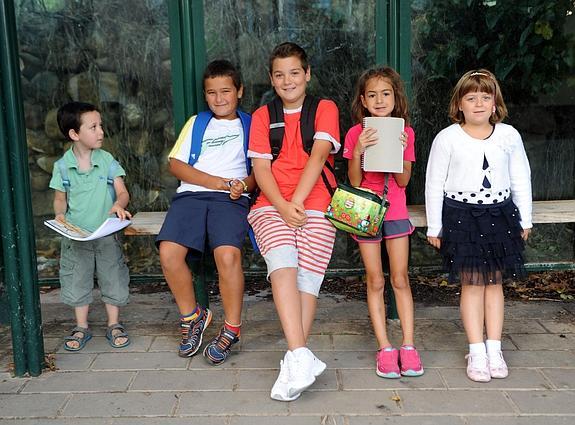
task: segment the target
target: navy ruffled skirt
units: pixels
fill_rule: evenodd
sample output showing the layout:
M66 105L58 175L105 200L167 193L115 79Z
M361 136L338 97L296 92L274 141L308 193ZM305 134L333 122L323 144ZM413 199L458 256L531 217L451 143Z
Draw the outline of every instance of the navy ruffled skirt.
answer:
M485 285L502 283L504 279L509 278L519 279L526 276L523 253L524 249L524 242L521 236L520 215L519 210L510 198L498 204L482 205L463 203L446 198L443 203L442 222L443 227L440 253L443 257L443 264L445 269L449 274L448 279L450 283L460 282L464 284Z

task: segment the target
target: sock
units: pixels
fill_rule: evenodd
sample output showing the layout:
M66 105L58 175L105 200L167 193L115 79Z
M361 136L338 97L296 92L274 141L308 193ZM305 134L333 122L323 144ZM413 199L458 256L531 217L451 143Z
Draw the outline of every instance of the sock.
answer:
M226 321L224 321L224 328L234 333L238 338L240 335L241 323L237 325L233 325L229 323Z
M190 313L186 315L181 315L180 318L181 320L186 321L194 321L201 313L201 308L197 303L196 306L194 310Z
M486 340L486 344L487 352L490 353L496 353L500 351L501 351L501 341L499 340Z
M405 350L415 350L415 347L412 345L402 345L401 348Z
M486 348L485 343L481 342L482 343L477 343L469 344L469 353L473 355L474 354L480 354L486 355Z
M381 347L379 351L393 351L394 349L394 347L390 345L391 346Z
M306 355L309 350L308 348L304 346L305 347L301 347L294 349L296 350L292 350L293 355L297 357L298 357L301 355Z

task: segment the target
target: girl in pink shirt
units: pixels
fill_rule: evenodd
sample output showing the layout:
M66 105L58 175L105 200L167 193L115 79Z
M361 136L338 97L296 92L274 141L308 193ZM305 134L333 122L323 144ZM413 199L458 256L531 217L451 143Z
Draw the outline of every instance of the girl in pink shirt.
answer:
M381 172L365 172L362 168L362 158L366 147L376 144L378 139L375 129L362 127L363 118L367 116L388 117L399 117L405 120L406 126L401 138L398 142L404 145L403 173L388 173L388 199L390 203L382 228L382 234L375 237L366 237L351 236L358 242L367 277L367 300L369 312L379 346L376 358L376 375L386 378L398 378L402 376L421 376L424 371L419 355L414 346L414 314L413 301L408 276L409 236L414 230L409 218L406 202L405 188L410 180L412 164L415 159L414 143L415 139L414 131L409 125L407 101L402 81L398 73L388 66L369 70L362 74L358 81L352 107L353 119L357 124L349 130L346 136L343 155L348 161L348 176L351 184L374 191L381 196L384 189L386 174ZM381 243L384 238L390 262L390 274L403 334L403 343L399 350L393 347L389 341L386 330L385 303L383 296L385 282L381 259Z

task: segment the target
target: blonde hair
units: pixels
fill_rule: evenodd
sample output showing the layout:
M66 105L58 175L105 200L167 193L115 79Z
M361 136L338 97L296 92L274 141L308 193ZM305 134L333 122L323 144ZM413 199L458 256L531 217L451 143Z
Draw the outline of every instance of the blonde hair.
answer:
M459 109L462 98L467 94L471 92L482 92L494 95L495 108L495 112L490 116L489 121L491 125L501 122L507 117L508 113L505 103L503 99L500 87L494 74L485 69L479 69L477 70L469 71L462 76L456 85L453 91L449 106L449 116L453 123L465 124L465 118L463 112Z
M369 111L362 105L361 97L365 96L365 92L368 81L374 78L385 80L393 87L395 104L394 108L391 114L392 117L404 118L406 127L409 125L409 118L407 98L402 80L399 74L392 67L381 67L369 69L360 76L356 85L354 97L351 104L352 120L356 123L360 123L366 116L370 116Z

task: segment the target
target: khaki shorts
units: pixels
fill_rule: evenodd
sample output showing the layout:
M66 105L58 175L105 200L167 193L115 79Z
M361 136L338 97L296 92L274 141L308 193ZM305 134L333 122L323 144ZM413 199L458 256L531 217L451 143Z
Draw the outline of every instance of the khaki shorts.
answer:
M92 304L93 299L94 273L97 278L102 297L103 303L119 306L127 305L129 298L129 273L124 257L122 247L116 234L92 241L81 242L63 238L61 245L60 271L61 299L63 303L74 307Z

